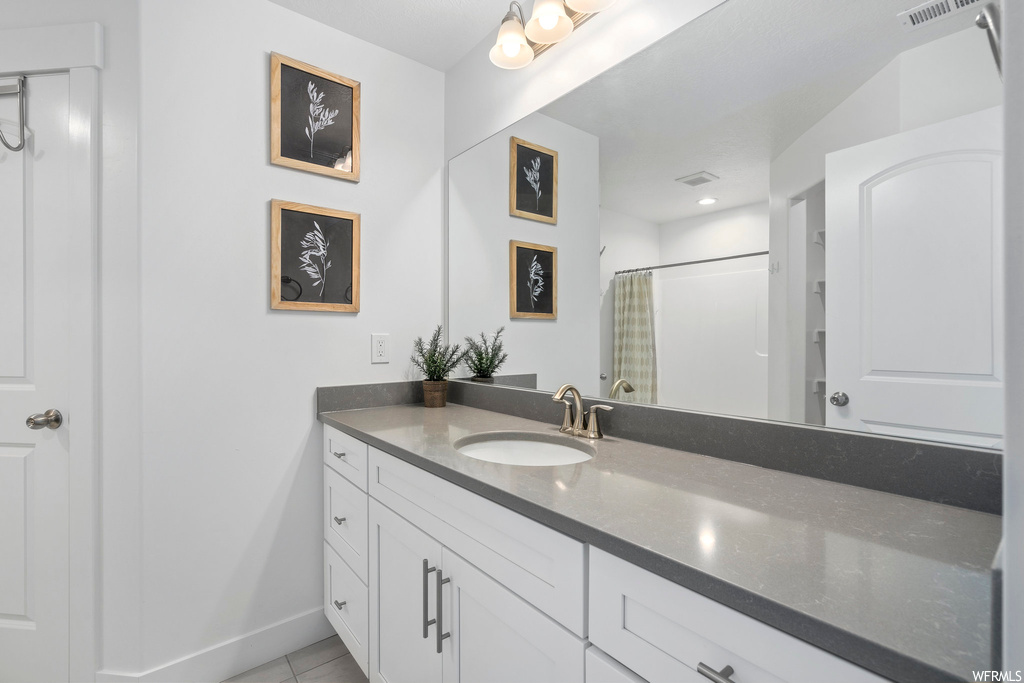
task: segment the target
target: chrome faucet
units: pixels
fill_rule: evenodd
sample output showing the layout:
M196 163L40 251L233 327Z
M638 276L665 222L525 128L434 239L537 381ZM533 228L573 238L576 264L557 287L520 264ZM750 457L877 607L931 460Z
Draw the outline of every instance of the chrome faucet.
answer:
M564 433L568 433L578 437L583 431L583 410L582 397L579 391L572 384L563 384L554 395L552 400L555 402L564 402L566 406L562 425L560 431ZM565 394L571 392L573 397L572 403L564 399Z
M552 399L555 403L560 402L565 403L565 411L560 431L575 436L583 436L589 439L602 439L603 435L598 422L597 411L602 410L611 411L613 407L604 405L591 405L589 413L589 418L584 424L584 412L582 398L580 391L570 384L565 384L555 393ZM572 401L565 398L565 394L572 392Z

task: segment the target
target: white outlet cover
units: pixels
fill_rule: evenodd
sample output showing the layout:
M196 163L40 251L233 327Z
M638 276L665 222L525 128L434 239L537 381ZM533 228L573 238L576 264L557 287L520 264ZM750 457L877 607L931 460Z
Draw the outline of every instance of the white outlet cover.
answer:
M385 364L390 362L390 335L386 333L371 333L371 364Z

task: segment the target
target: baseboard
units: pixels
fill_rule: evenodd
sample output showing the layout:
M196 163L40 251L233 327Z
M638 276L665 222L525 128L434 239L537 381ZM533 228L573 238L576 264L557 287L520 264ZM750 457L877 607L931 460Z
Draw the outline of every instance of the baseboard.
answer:
M328 637L335 632L327 620L322 608L316 608L153 669L137 674L103 670L96 674L96 683L218 683L238 674Z

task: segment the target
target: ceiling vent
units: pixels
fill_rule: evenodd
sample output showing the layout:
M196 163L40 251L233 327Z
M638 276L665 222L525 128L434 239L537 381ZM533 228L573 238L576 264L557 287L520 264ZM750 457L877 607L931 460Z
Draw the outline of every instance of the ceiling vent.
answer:
M707 172L702 172L676 179L676 181L692 187L698 187L712 182L719 179L719 177Z
M984 0L933 0L896 15L905 31L912 31L975 7L980 7Z

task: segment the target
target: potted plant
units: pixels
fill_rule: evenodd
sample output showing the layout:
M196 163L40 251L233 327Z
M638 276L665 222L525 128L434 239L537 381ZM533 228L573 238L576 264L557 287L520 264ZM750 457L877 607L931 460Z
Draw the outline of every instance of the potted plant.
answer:
M482 331L480 335L480 342L470 337L465 338L466 346L465 361L468 368L473 374L472 380L478 382L493 383L495 374L508 358L508 354L504 351L501 336L505 328L500 326L490 342Z
M425 407L445 407L447 392L447 377L463 360L466 352L461 350L459 344L451 345L442 344L442 326L438 325L428 343L424 343L423 338L419 336L414 343L414 352L411 358L412 363L425 375L423 386Z

